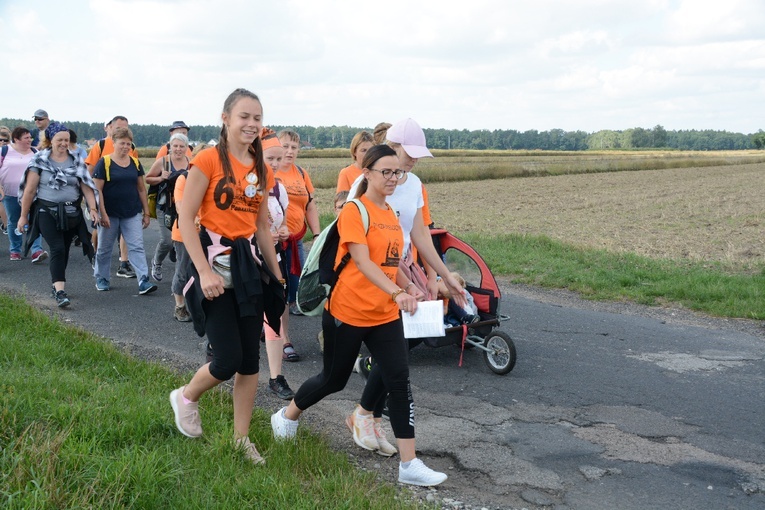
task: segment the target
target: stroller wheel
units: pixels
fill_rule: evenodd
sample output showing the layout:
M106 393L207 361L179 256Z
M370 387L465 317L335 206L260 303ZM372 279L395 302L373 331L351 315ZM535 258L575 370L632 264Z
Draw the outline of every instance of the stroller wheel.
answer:
M516 360L516 350L513 342L509 335L501 331L495 330L490 333L485 339L484 346L490 350L484 352L484 358L487 365L493 372L502 375L509 373L514 367Z

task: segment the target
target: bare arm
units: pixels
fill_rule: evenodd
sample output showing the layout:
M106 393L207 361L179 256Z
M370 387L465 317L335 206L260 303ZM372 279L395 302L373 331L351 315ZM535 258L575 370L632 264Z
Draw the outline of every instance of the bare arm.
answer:
M40 176L37 172L31 171L27 171L24 193L22 199L20 216L17 225L19 231L23 232L26 225L28 225L28 218L31 206L36 194L37 189L40 181Z
M306 221L309 228L314 235L318 235L321 231L319 218L319 214L315 198L308 203L306 210Z
M416 247L420 255L427 264L441 276L456 303L461 306L465 306L465 299L463 294L461 285L453 278L436 251L428 228L424 225L422 217L422 210L418 209L414 221L412 230L410 234L412 242Z
M192 168L188 173L178 220L181 235L189 256L199 275L201 288L208 300L224 293L224 289L221 277L213 272L204 253L195 224L195 218L200 208L204 196L209 185L209 180L198 168Z
M149 171L145 176L146 178L146 182L151 185L155 185L160 183L166 178L164 175L164 158L156 159L152 165Z
M257 230L255 234L258 246L265 262L270 270L277 278L282 279L281 271L278 264L274 247L273 239L270 231L269 224L267 202L267 194L265 198L261 203L258 211L257 222Z

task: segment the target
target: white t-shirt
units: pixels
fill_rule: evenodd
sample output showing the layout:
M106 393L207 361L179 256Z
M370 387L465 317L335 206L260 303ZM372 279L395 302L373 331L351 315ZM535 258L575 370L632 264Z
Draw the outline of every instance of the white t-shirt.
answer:
M279 189L279 198L269 195L268 199L269 225L272 233L276 233L279 227L283 224L285 217L285 212L287 209L289 200L287 192L282 183L277 181L276 185Z
M404 237L404 245L405 249L402 258L409 253L411 246L411 238L410 234L414 224L414 219L417 211L424 206L424 199L422 191L422 184L419 178L411 172L408 172L406 180L404 183L397 185L393 194L387 197L386 201L397 214L402 230ZM364 175L362 175L354 181L349 192L349 199L355 196L358 187Z

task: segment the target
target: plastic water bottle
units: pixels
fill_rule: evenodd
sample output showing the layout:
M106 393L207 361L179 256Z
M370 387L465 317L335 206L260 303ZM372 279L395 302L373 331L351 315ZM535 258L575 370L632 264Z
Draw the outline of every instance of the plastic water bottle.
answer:
M22 234L22 232L18 230L18 228L17 226L14 230L15 234L19 236L23 235ZM24 225L24 233L27 233L29 229L29 225Z

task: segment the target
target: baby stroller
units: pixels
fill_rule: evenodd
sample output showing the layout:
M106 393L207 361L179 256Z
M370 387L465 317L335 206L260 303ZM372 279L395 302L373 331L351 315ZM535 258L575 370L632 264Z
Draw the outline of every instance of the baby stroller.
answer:
M483 351L485 361L490 370L501 375L509 373L514 367L516 360L516 349L514 343L508 334L497 329L501 322L509 319L509 316L498 314L501 297L500 289L493 275L483 259L471 246L443 229L431 229L431 233L436 249L443 257L447 268L460 274L467 281L466 290L471 293L480 316L480 320L467 325L445 328L445 336L424 338L424 343L430 347L438 347L456 345L462 348L475 348Z

